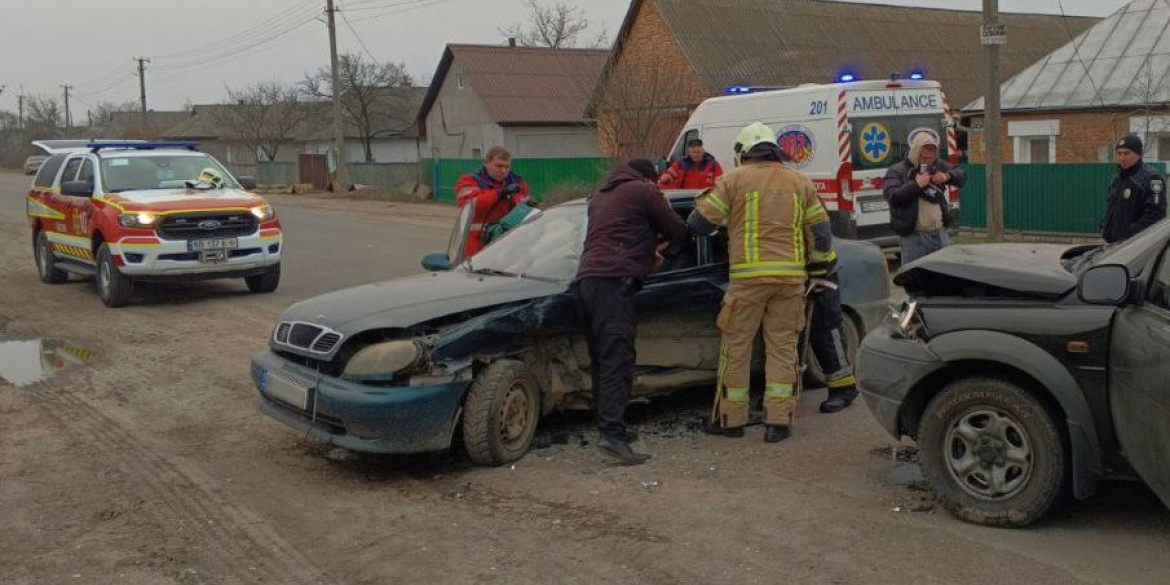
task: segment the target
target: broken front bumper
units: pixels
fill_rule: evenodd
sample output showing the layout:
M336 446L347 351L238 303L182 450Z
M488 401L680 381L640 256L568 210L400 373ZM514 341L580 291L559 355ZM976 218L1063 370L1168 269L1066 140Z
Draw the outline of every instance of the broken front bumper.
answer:
M318 374L315 370L289 361L267 349L253 356L251 374L259 392L261 412L316 440L359 452L402 454L442 451L449 448L469 381L456 381L423 386L401 387L378 387L354 383Z
M907 396L922 379L945 365L941 359L931 351L925 342L904 339L898 334L894 321L888 319L865 337L857 353L855 372L858 387L868 407L881 426L896 439L904 434L900 419Z

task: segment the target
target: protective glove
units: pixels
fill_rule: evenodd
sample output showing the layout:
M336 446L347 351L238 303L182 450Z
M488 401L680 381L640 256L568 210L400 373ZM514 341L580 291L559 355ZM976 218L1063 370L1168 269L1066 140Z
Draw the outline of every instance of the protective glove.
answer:
M499 197L509 199L507 200L512 200L517 193L521 190L521 185L518 183L510 183L499 189Z

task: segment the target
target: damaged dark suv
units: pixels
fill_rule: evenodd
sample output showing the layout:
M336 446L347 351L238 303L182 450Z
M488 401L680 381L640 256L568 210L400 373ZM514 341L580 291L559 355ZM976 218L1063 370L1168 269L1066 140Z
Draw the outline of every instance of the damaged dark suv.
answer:
M894 279L911 297L864 339L858 355L857 376L865 400L878 421L895 439L907 435L918 442L921 469L943 505L960 519L981 524L1019 527L1036 521L1068 493L1081 500L1093 494L1100 478L1143 478L1164 502L1170 502L1170 315L1170 222L1162 222L1124 243L1108 246L1076 246L1009 244L952 246L904 267Z

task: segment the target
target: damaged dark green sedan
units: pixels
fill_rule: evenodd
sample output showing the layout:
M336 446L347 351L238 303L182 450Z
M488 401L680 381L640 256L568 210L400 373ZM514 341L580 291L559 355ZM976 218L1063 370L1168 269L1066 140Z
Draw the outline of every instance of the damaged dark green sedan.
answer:
M469 457L479 464L496 465L517 460L528 451L540 417L557 410L592 408L588 353L569 290L583 245L587 214L584 200L559 205L531 218L466 262L458 262L469 218L461 217L447 254L431 255L423 262L432 272L329 293L294 305L280 317L266 350L253 357L252 374L258 388L263 412L306 435L350 450L379 453L416 453L448 450L459 432ZM694 238L689 246L670 251L661 269L648 278L638 300L637 372L634 397L646 397L714 383L720 334L714 323L728 279L726 235ZM885 257L874 244L841 240L838 244L847 334L852 347L885 313L889 288ZM681 193L670 196L671 205L684 217L693 207L693 195Z

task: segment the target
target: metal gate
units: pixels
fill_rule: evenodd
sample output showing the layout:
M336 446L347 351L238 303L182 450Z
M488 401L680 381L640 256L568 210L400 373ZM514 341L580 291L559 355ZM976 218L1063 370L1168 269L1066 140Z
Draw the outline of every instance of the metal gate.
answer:
M306 184L312 184L314 189L321 190L327 189L330 184L330 177L328 169L327 158L325 154L307 154L301 153L298 158L299 176L299 183Z

